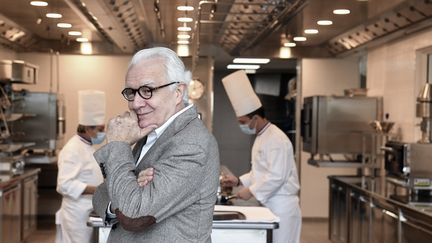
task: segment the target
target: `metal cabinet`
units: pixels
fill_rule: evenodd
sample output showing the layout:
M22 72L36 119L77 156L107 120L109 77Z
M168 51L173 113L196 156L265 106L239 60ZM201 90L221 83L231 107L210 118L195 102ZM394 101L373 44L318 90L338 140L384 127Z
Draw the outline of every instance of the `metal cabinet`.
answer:
M350 191L350 219L349 230L350 242L357 243L366 243L371 241L371 233L372 209L370 199L365 195L360 192L354 191Z
M373 193L373 181L370 181L371 191L368 186L359 187L358 184L351 184L330 178L330 197L329 238L334 243L428 243L432 242L432 207L416 207L396 201L377 193Z
M401 234L401 243L428 243L432 242L432 225L429 220L422 215L412 212L406 212L402 211L402 216L400 228Z
M38 191L37 187L38 181L38 176L37 175L27 178L23 182L22 199L22 224L21 241L25 241L32 231L36 229L37 204Z
M371 229L371 242L376 243L383 243L387 242L391 243L395 243L399 242L399 232L398 230L399 226L399 222L398 209L394 208L390 205L384 205L377 202L373 202L372 212Z
M0 191L0 202L1 206L0 223L0 231L1 242L14 243L20 243L21 239L21 184L15 184Z
M330 219L330 224L329 232L331 241L336 243L344 243L348 242L348 232L346 227L348 218L347 197L347 190L345 186L337 183L330 183L330 214L329 221Z

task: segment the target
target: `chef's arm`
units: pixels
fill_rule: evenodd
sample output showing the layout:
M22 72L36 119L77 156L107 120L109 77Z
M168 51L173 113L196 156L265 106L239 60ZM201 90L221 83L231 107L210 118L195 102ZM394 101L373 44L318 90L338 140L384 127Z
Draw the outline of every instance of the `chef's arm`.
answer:
M91 194L91 195L95 193L96 189L96 186L87 185L84 190L82 194Z

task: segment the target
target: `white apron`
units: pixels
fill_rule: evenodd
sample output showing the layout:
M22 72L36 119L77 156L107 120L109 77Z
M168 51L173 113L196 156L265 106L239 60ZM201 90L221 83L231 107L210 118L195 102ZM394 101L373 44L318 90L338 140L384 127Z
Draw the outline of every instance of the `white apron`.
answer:
M89 215L92 210L92 195L81 195L87 185L97 186L104 181L99 167L93 156L94 150L91 145L75 134L68 142L61 151L59 155L58 165L59 169L57 183L57 190L63 197L61 207L56 214L56 222L57 226L56 243L90 243L93 229L86 225Z

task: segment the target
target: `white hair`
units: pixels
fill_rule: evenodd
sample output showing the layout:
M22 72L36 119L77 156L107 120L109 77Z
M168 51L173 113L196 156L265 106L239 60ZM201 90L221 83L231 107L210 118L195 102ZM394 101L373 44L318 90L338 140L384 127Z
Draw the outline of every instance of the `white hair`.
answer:
M165 72L165 76L169 82L178 82L186 84L187 88L191 80L191 72L186 69L182 61L175 52L168 48L162 47L152 47L154 48L143 49L134 54L130 63L128 69L129 70L135 65L144 60L152 58L161 58L163 61L162 65L164 66ZM188 103L188 93L186 88L184 93L183 100L186 103ZM174 85L170 85L171 90L174 90L176 86Z

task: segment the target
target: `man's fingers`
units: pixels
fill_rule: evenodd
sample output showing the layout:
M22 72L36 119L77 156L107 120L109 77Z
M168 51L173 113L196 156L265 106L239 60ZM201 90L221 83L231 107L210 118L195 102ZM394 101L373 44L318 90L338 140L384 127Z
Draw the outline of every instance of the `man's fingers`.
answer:
M130 110L129 115L133 120L137 121L138 119L137 114L132 110Z

